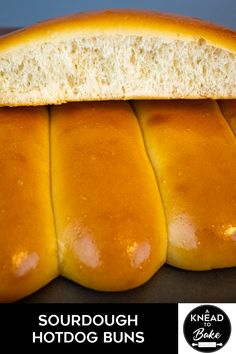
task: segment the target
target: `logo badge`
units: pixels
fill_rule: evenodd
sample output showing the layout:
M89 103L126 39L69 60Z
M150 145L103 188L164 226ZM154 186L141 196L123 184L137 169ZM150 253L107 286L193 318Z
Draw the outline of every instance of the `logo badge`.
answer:
M202 305L204 306L199 306L192 310L187 316L184 322L183 329L184 335L186 340L191 347L196 350L202 352L206 353L210 353L218 350L222 348L227 342L230 336L231 332L231 324L229 319L226 313L218 307L211 305Z

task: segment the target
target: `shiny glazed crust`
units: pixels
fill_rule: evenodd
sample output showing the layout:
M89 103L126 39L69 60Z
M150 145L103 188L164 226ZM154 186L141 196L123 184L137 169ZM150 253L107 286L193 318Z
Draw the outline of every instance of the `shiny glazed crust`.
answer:
M14 301L30 294L42 287L58 275L58 268L56 242L50 196L49 137L49 118L46 108L34 108L17 108L13 109L5 108L0 108L0 227L0 302Z
M153 170L147 157L140 129L134 114L128 104L124 102L94 102L69 104L51 108L52 173L53 201L57 232L61 274L89 288L106 291L120 291L136 287L147 281L161 266L165 262L167 242L164 215L161 201Z
M214 268L231 267L236 265L236 142L233 134L215 101L206 100L198 101L177 101L157 101L135 102L134 105L141 124L148 153L156 174L166 214L168 230L168 249L167 262L177 267L192 270L206 270Z
M144 142L135 116L128 103L120 102L75 103L51 108L51 123L50 140L48 114L45 108L0 108L0 168L0 302L10 302L26 296L40 288L58 275L59 273L89 288L106 291L120 291L138 286L147 281L161 266L166 260L167 234L168 240L167 263L184 269L201 270L236 266L236 171L235 167L236 153L235 133L236 107L234 100L219 101L219 107L215 101L206 100L198 101L133 101L132 105L138 116L144 136ZM50 193L49 140L51 145L51 180L52 194ZM56 242L51 204L53 207L57 233ZM155 179L152 167L157 175Z

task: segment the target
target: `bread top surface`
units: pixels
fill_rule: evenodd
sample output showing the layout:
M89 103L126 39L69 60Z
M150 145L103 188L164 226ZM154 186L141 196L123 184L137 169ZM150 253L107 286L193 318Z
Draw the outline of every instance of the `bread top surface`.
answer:
M49 126L49 118L46 108L37 107L4 108L0 109L0 199L0 302L14 301L36 291L58 275L58 269L55 231L50 196L50 185Z
M52 192L59 248L60 268L63 275L93 289L108 291L119 291L136 287L148 280L165 261L167 241L163 209L153 170L147 156L138 122L134 114L128 104L124 102L84 102L51 107L51 134L52 154L51 158Z
M180 100L172 100L171 102L163 101L135 101L133 104L139 117L148 153L157 176L158 183L161 193L166 216L168 231L168 255L167 262L172 265L191 270L203 270L236 266L236 172L236 150L235 137L221 113L216 102L211 100L192 101Z
M234 52L236 52L236 32L221 26L195 18L149 11L128 10L117 9L115 10L110 10L80 13L48 20L36 24L32 26L8 34L0 38L0 52L8 51L14 48L34 42L55 41L78 36L97 36L122 35L159 36L174 37L178 39L203 39L214 46Z

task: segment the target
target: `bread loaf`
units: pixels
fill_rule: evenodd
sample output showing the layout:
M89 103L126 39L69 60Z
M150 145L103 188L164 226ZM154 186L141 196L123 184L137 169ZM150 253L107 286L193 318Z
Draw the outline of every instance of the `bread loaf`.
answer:
M49 135L49 118L46 108L0 108L0 115L0 234L0 302L14 301L36 291L58 275L58 268L55 232L50 198Z
M71 101L133 99L182 98L236 98L236 33L227 29L196 19L145 11L110 10L91 13L84 13L47 21L5 36L0 39L0 106L56 104Z
M194 101L175 100L167 101L133 102L141 124L148 153L156 174L164 206L167 221L168 233L168 249L167 262L172 265L189 270L205 270L209 269L236 266L236 140L226 121L222 115L216 102L208 100Z
M92 102L90 103L75 103L51 108L51 141L52 151L51 160L53 201L58 241L61 274L89 288L106 291L120 291L136 287L142 284L150 278L166 260L167 240L164 215L159 193L154 174L146 153L140 129L136 118L129 105L124 102Z

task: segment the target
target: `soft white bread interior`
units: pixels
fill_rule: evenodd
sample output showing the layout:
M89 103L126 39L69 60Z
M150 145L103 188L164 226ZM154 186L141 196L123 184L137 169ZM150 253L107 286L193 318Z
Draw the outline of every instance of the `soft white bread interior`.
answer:
M50 196L50 160L49 137L49 117L46 107L34 107L22 108L0 108L0 216L0 302L8 302L16 300L32 293L46 284L58 275L57 249L53 215Z
M182 268L192 270L206 270L210 269L236 266L236 144L235 137L215 101L209 100L194 101L188 100L173 100L171 101L135 101L134 105L141 124L148 153L156 174L164 206L168 229L168 248L167 263ZM229 113L230 108L226 103L225 108Z
M51 164L53 201L58 241L61 274L83 285L94 289L106 291L119 291L137 287L145 282L162 266L166 259L167 240L166 227L163 209L153 170L147 156L138 122L129 105L124 102L94 102L90 103L80 102L51 108Z
M154 98L236 98L236 35L233 31L195 19L149 12L113 10L91 13L84 13L45 22L0 38L0 106L57 104L70 101Z

